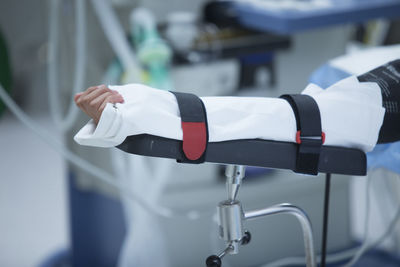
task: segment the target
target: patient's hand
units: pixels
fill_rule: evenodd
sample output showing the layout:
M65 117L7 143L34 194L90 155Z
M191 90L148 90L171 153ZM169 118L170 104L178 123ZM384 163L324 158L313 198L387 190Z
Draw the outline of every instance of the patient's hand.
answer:
M76 94L74 98L76 105L90 117L94 120L95 124L97 125L101 116L102 112L104 109L107 103L123 103L124 101L123 97L119 93L108 88L104 84L99 86L89 87L86 91Z

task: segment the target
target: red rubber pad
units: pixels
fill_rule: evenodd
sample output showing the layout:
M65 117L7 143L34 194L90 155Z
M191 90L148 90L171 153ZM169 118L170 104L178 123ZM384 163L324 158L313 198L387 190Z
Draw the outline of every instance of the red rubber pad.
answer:
M190 160L197 160L202 156L205 151L207 143L207 133L206 124L203 122L182 122L183 138L183 151L186 157Z

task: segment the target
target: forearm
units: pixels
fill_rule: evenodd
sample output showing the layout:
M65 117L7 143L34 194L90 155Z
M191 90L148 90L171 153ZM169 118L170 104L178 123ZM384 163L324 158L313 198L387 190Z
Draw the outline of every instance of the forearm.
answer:
M353 76L338 83L325 91L315 85L309 85L303 93L313 96L320 107L323 130L326 134L325 144L338 146L359 148L365 151L369 151L375 146L384 113L381 103L379 86L371 83L365 84L360 82ZM117 113L121 122L117 129L112 125L113 121L102 117L97 127L101 129L110 129L103 138L91 123L76 136L81 140L80 144L102 146L114 146L123 141L125 137L141 134L148 134L178 140L182 140L181 120L177 103L173 94L138 84L110 87L119 93L125 100L125 104L116 104L116 109L109 108L108 111ZM296 142L296 124L291 107L285 100L274 98L210 97L203 97L202 99L206 107L210 142L217 142L242 139L259 139L292 142Z

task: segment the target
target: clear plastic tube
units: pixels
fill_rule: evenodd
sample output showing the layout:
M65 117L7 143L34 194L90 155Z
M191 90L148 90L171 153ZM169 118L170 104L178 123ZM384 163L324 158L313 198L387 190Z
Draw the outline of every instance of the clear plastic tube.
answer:
M62 121L62 117L59 109L60 105L59 100L55 91L58 79L58 75L56 67L57 65L58 44L59 38L58 39L59 19L59 13L60 0L52 0L50 3L49 29L48 57L48 73L47 77L48 87L48 98L49 106L51 111L50 113L54 122L60 122ZM57 127L61 127L56 123Z
M8 95L2 86L0 84L0 97L9 109L20 121L41 138L44 142L48 144L61 154L62 156L76 166L81 168L98 179L119 190L128 196L135 201L136 201L146 208L154 211L158 214L168 215L168 212L164 212L157 207L149 206L149 204L144 202L139 198L134 195L128 190L122 187L119 182L114 179L113 176L101 169L78 156L74 154L65 147L63 143L59 141L52 135L44 129L36 124L35 122L24 113Z
M78 116L79 112L74 103L72 97L66 114L64 117L62 110L62 105L60 103L59 94L57 91L59 86L58 71L58 59L59 37L58 31L59 29L59 20L60 0L52 0L50 3L49 38L48 61L48 91L50 111L52 118L58 129L65 133L67 131L72 127ZM86 72L86 21L85 17L86 9L86 3L82 0L76 0L75 3L76 16L75 31L76 32L75 43L76 50L75 54L74 81L72 94L77 93L83 89Z
M145 209L150 211L159 216L172 218L173 217L179 217L191 220L197 219L206 214L211 216L212 212L210 211L179 211L164 207L156 203L149 203L134 194L110 174L85 160L68 150L63 143L59 141L51 134L43 128L39 126L23 111L19 107L11 98L0 84L0 98L14 115L26 126L41 138L46 143L58 152L67 160L76 166L116 189L128 199L137 203ZM194 212L197 216L192 216Z
M125 71L128 75L130 79L135 78L135 80L138 80L140 76L140 70L138 62L132 51L126 38L122 27L118 21L116 14L113 10L109 0L92 0L92 4L108 40L121 63Z

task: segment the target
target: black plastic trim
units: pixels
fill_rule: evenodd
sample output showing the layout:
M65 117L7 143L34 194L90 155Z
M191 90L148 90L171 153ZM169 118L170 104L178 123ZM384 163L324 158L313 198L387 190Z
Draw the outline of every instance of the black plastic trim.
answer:
M206 162L225 164L232 164L280 169L285 169L296 170L297 143L264 140L258 139L245 139L220 142L209 142L205 157ZM366 175L366 156L364 152L357 149L332 146L322 146L318 168L318 172L325 173L352 175ZM181 147L182 141L145 134L128 136L125 141L120 145L116 147L128 153L146 156L168 158L180 160L183 159Z

